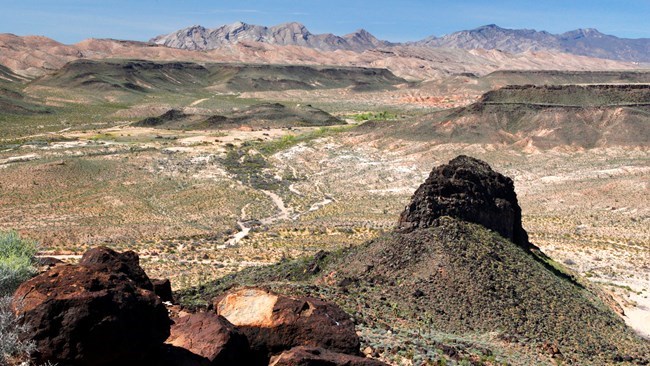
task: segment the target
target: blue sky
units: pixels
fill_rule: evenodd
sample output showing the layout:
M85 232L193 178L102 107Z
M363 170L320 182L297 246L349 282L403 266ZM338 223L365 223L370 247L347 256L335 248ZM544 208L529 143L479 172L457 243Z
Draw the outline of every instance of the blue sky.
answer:
M628 38L650 38L650 0L460 0L452 1L424 0L376 1L330 0L326 1L306 0L256 1L242 0L219 1L197 0L40 0L0 0L0 33L12 33L20 35L44 35L65 43L74 43L89 37L144 40L198 23L210 28L240 20L253 24L272 25L292 21L302 22L313 33L333 33L342 35L363 27L381 39L392 41L419 40L432 34L440 35L488 24L495 24L508 28L530 28L558 33L579 28L596 28L605 33Z

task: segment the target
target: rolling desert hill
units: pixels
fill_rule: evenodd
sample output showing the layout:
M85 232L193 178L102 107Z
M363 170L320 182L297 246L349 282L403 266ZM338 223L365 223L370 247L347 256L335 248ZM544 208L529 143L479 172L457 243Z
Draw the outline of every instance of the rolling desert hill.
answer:
M388 135L434 143L447 143L454 142L478 144L502 144L506 146L516 146L533 151L538 148L545 149L567 146L578 148L587 148L611 146L645 146L650 140L648 121L650 114L650 85L635 85L541 86L525 85L506 87L484 94L479 101L466 107L437 112L421 117L410 123L397 123L369 122L359 128L366 131L375 129L378 135Z
M9 69L0 65L0 112L7 114L20 114L47 113L52 110L42 105L38 100L26 96L23 90L26 79L14 73Z
M185 62L158 62L139 60L111 60L101 61L79 60L68 63L54 73L42 77L31 82L29 86L41 86L56 87L69 90L78 89L100 93L110 91L137 92L190 92L205 88L215 91L226 92L300 90L346 88L357 90L380 90L393 89L394 85L406 83L406 80L397 77L385 69L340 67L273 65L199 63Z
M222 114L212 115L197 115L187 114L181 111L172 109L159 116L146 118L132 125L140 127L151 127L165 129L200 129L204 130L221 129L234 129L238 128L261 129L299 127L330 126L344 124L343 121L320 109L307 105L288 106L278 103L262 103L243 108L237 108Z
M494 72L484 76L482 80L488 83L491 90L503 87L507 85L555 85L580 84L650 84L650 72L646 71L566 71L544 70L539 71L531 70L526 71L506 70Z

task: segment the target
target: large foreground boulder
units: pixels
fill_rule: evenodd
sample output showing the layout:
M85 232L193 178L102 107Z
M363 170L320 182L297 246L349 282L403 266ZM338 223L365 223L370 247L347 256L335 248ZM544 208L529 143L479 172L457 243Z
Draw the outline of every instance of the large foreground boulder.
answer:
M90 251L82 260L82 264L57 266L23 283L15 292L12 306L15 312L32 330L22 336L34 342L36 346L35 360L40 363L49 361L65 365L108 365L137 363L149 352L160 347L169 335L170 320L166 309L159 298L152 290L151 283L139 264L134 252L120 254L107 248L99 248Z
M214 365L244 365L249 352L248 342L245 336L236 329L234 325L229 322L225 318L214 313L197 313L174 319L175 324L171 328L171 333L166 343L188 350L207 359Z
M215 308L217 313L227 319L246 335L253 353L259 358L268 358L272 355L297 346L307 346L322 347L337 352L355 355L359 353L360 341L350 316L335 304L312 298L294 298L276 294L258 288L244 288L225 294L215 300Z
M526 231L522 228L521 217L521 211L514 188L513 180L493 170L487 163L471 157L460 155L446 164L434 168L427 179L415 192L410 203L401 214L398 224L399 229L406 231L430 227L442 216L450 216L461 220L479 224L498 233L502 236L525 248L531 248Z
M387 364L373 359L343 354L330 351L322 348L301 346L292 349L272 358L268 366L387 366Z

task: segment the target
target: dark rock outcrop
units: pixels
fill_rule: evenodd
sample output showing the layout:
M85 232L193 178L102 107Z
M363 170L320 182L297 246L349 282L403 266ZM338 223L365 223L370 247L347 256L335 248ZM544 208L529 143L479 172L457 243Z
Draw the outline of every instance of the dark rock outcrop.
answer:
M146 358L147 362L140 365L172 366L211 366L212 364L208 359L192 352L184 348L178 347L168 344L164 344L159 348L151 352L151 354Z
M373 359L343 354L330 351L322 348L300 346L284 352L279 355L272 358L268 366L388 366L384 363Z
M172 109L159 116L155 117L149 117L134 123L134 126L147 127L154 127L168 122L181 120L186 118L190 116L180 110Z
M78 264L87 267L95 271L110 273L121 273L125 275L139 287L149 290L153 290L153 285L149 278L139 264L139 255L133 251L117 252L104 246L91 249L84 253Z
M85 253L79 265L59 265L23 283L15 292L12 306L16 314L30 326L30 331L22 336L34 342L36 346L35 358L38 363L49 361L65 365L106 365L138 363L148 353L162 345L169 335L170 319L159 297L153 292L151 283L139 264L137 255L133 252L118 253L106 248L97 248Z
M155 294L159 296L161 300L165 302L169 302L174 303L172 288L171 287L171 283L169 279L152 279L151 281L153 286L153 290Z
M224 317L211 313L197 313L174 319L175 324L171 328L171 333L166 343L186 349L191 352L207 359L214 365L228 365L245 364L249 349L246 337L236 329L234 325L229 322Z
M400 230L405 231L421 228L425 228L435 225L436 220L443 216L451 216L462 220L479 224L498 233L504 237L525 248L531 248L526 231L522 228L521 219L521 209L518 203L512 180L493 170L486 162L470 157L462 155L452 160L446 165L435 167L427 179L415 192L410 203L401 214L398 225Z
M355 355L359 354L360 341L350 316L341 309L338 305L313 298L294 298L269 292L261 289L251 288L246 288L230 292L215 300L215 307L217 314L222 315L246 335L256 360L267 359L272 355L299 346L321 347L337 352Z

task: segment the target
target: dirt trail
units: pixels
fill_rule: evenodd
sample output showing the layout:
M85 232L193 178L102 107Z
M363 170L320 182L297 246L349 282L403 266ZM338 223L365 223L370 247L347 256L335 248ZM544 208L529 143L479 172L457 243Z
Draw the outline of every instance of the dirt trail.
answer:
M189 106L195 106L209 99L210 98L202 98L204 99L199 99L191 103Z
M317 184L316 190L324 196L323 200L313 203L308 210L296 214L292 216L291 215L292 210L287 207L282 197L270 191L265 190L261 190L261 192L268 196L274 203L278 211L276 214L259 220L263 225L269 225L277 221L284 220L288 220L295 221L301 216L307 213L316 211L335 201L329 195L323 194ZM220 248L232 247L240 243L250 232L251 228L244 219L245 219L245 206L242 210L241 220L236 223L240 229L238 232L231 236L231 238L222 246ZM300 193L290 189L294 193L301 195Z
M278 214L260 220L263 224L267 225L279 220L290 219L290 211L285 205L284 201L281 197L274 193L266 190L261 190L264 194L271 198L271 199L276 206L279 212Z

